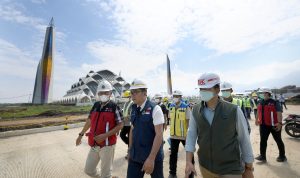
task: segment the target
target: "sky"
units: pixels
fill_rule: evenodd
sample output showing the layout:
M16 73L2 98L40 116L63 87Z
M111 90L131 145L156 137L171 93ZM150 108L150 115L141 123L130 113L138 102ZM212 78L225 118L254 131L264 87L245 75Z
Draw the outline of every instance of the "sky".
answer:
M300 85L300 0L294 0L202 0L153 0L149 1L139 0L0 0L0 103L25 102L31 102L37 66L42 54L43 43L47 25L52 17L54 18L56 37L53 80L53 100L60 99L80 77L85 76L90 70L97 71L104 69L108 69L117 74L121 71L122 77L129 83L136 78L145 81L149 88L149 93L153 94L167 91L166 53L171 61L173 90L181 90L184 95L198 95L197 80L204 72L213 72L219 74L222 81L232 82L234 91L239 92L260 87L280 88L287 85Z

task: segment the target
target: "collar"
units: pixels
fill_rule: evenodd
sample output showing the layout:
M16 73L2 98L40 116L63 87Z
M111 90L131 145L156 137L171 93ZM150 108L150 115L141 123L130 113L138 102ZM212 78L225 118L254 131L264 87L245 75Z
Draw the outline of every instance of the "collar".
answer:
M136 105L141 108L140 111L142 111L145 106L145 105L147 101L147 99L146 99L141 106Z

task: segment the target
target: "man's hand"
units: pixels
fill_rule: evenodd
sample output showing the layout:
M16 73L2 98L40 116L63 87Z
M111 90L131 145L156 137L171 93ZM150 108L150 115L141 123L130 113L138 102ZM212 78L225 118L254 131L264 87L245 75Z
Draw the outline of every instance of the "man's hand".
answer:
M259 124L258 120L256 118L255 123L255 125L258 126Z
M254 178L253 171L246 169L245 170L243 174L242 173L242 178Z
M195 166L191 163L193 162L186 162L185 174L185 178L189 178L189 176L191 173L195 173L194 174L196 177L197 175L195 168Z
M105 134L101 134L96 136L95 135L94 140L99 144L104 141L107 137L107 135Z
M276 123L275 125L275 129L277 132L281 130L282 126L282 124L280 123Z
M144 163L142 170L143 171L147 174L152 174L152 173L154 169L154 159L148 157Z
M76 140L76 146L80 145L81 143L82 136L78 136Z

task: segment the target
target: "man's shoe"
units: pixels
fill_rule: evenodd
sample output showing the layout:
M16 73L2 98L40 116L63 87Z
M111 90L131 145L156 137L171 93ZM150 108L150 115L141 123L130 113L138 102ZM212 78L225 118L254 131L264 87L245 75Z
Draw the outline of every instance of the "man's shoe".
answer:
M177 178L177 175L169 174L168 178Z
M261 155L260 155L255 158L255 159L262 162L266 162L266 157Z
M278 162L283 162L287 161L287 158L285 156L281 157L283 156L278 156L276 160Z

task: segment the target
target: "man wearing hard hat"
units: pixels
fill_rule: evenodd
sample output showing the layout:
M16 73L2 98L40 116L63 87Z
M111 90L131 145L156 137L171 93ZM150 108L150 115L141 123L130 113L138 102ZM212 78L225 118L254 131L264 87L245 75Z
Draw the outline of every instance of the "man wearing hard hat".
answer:
M241 109L242 105L243 105L241 100L239 99L233 98L231 94L233 92L232 85L231 83L227 82L223 82L221 85L221 94L224 100L236 105L240 107ZM248 129L249 133L251 132L251 128L248 120L246 119Z
M164 130L168 129L167 128L167 113L168 115L167 109L165 105L162 101L162 97L163 98L161 94L155 94L154 99L156 104L160 106L164 115Z
M279 162L283 162L287 160L286 156L285 155L285 147L281 137L282 119L282 109L278 101L275 101L275 100L271 98L272 92L269 88L261 88L259 92L260 97L263 97L263 99L259 101L259 103L257 107L257 117L255 122L257 126L258 125L259 125L260 133L260 155L254 159L256 159L262 162L266 162L266 155L267 141L270 134L271 133L273 137L277 144L279 151L279 156L277 157L277 161Z
M169 163L169 178L176 178L177 166L178 151L179 145L181 142L185 147L185 143L188 126L191 113L189 106L184 102L182 102L182 92L178 90L175 90L172 95L173 97L173 102L170 106L169 108L170 116L170 135L171 151ZM193 173L192 175L189 177L193 177Z
M257 110L258 100L259 102L257 94L254 92L253 94L252 92L251 106L253 110L255 118L256 120L257 116Z
M195 173L195 168L192 163L192 159L195 148L196 140L199 146L198 155L201 173L204 178L219 177L243 178L253 178L253 154L246 121L240 107L225 101L219 98L218 95L220 91L220 79L218 75L213 73L204 73L198 80L198 84L200 91L201 103L197 104L193 107L192 114L189 124L185 150L186 148L186 177L193 172Z
M126 90L123 94L123 98L127 100L126 101L123 107L123 109L124 125L120 133L120 136L124 143L129 146L129 134L131 126L130 121L131 108L133 103L133 101L131 99L131 94L129 90ZM128 153L125 157L125 159L128 159Z
M150 174L152 178L163 178L163 157L164 159L163 150L163 134L164 116L162 111L160 107L154 103L147 99L147 85L143 81L135 79L132 83L130 89L133 102L131 114L131 123L132 123L129 140L129 160L127 172L127 178L140 178L144 177L144 174Z
M115 147L117 139L117 135L116 135L123 126L123 118L122 113L120 109L117 104L110 100L112 93L112 86L108 81L104 80L99 83L97 88L96 97L97 100L94 104L91 110L88 118L85 124L76 141L76 146L80 145L82 137L85 133L88 137L88 143L91 147L86 161L85 168L85 173L90 176L93 177L110 178L112 175L112 168L114 156ZM100 160L101 161L100 172L97 171L97 166ZM89 129L88 133L85 132Z

